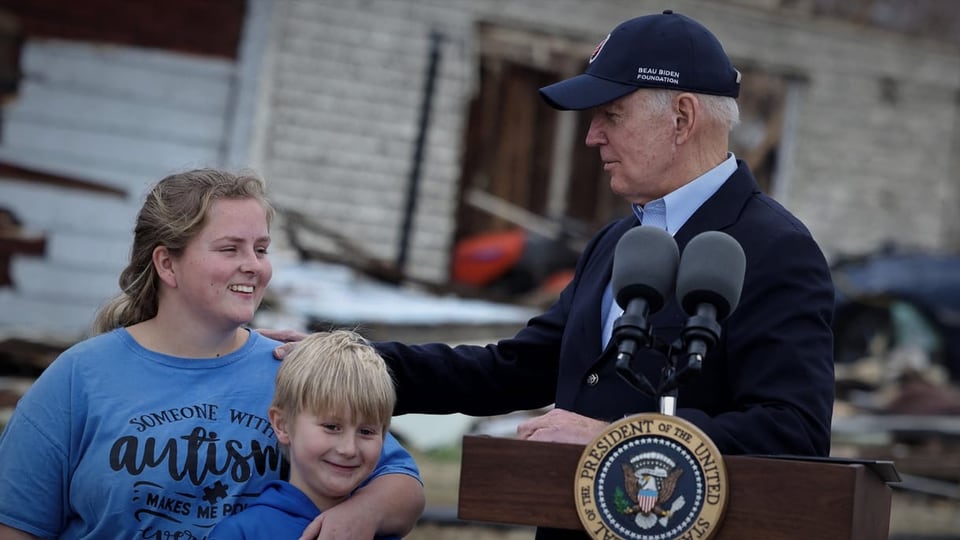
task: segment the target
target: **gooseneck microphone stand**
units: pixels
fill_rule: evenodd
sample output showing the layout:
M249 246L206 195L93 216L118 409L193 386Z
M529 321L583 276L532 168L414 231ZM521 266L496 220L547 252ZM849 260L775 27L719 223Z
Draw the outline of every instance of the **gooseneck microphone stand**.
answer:
M701 372L703 359L719 339L721 328L716 319L716 309L708 304L702 304L698 309L697 314L690 317L683 328L680 338L668 346L650 334L643 317L635 317L625 314L616 322L614 334L618 340L632 343L636 345L618 353L615 364L618 374L635 389L658 400L660 413L669 416L676 416L679 386L695 377ZM665 358L665 364L662 370L659 382L655 388L642 373L636 363L635 354L639 348L649 348Z

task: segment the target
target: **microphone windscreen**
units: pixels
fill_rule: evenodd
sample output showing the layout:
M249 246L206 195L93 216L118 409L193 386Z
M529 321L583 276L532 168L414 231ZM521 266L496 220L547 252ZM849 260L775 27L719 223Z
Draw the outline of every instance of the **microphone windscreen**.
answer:
M697 235L687 244L680 259L677 280L677 296L685 312L691 316L695 314L699 304L706 303L717 307L717 321L723 321L738 304L742 290L745 270L745 257L742 247L731 235L718 231L708 231Z
M618 305L625 310L632 299L641 298L646 300L651 314L661 308L673 290L676 278L679 259L679 249L673 237L663 229L650 226L640 226L633 228L623 235L616 246L612 274L612 288Z

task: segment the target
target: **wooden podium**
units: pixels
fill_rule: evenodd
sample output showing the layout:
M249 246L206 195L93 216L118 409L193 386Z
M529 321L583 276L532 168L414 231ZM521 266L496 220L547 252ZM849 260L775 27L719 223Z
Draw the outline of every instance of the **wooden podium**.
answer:
M850 460L724 456L729 488L726 511L714 540L883 540L888 538L891 492L887 482L900 480L890 462L865 462ZM583 530L574 499L574 478L584 445L547 443L481 436L465 436L463 440L458 518L468 520Z

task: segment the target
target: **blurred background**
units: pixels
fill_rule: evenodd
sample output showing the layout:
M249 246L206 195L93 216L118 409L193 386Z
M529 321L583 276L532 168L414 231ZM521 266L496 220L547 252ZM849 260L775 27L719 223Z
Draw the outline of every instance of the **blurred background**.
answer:
M960 4L952 0L745 0L711 1L530 0L0 0L0 426L29 384L60 351L86 336L98 305L117 292L117 278L127 259L134 217L148 185L173 172L204 166L256 169L265 179L279 213L274 229L275 281L255 324L279 328L357 327L371 338L412 341L485 342L509 336L560 291L584 242L598 227L628 211L609 191L596 151L582 145L588 120L584 113L554 111L541 102L536 88L582 71L592 49L618 22L668 8L697 19L715 32L744 77L740 101L743 121L733 134L733 151L755 171L762 188L806 222L833 265L837 287L837 392L833 451L836 456L894 460L905 481L894 487L893 538L960 538L960 153ZM459 437L468 432L509 435L518 417L479 419L454 415L437 419L397 417L394 428L418 454L428 485L428 512L412 538L533 538L529 530L465 524L455 519Z

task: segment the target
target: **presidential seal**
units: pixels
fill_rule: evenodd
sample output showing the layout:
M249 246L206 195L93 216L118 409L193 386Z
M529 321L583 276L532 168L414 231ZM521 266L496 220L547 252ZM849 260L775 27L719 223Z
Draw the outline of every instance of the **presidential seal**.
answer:
M578 464L575 486L575 497L578 514L583 526L593 539L652 540L709 540L717 531L726 508L728 489L727 476L722 457L713 442L696 426L678 417L651 413L630 416L612 424L585 448Z

